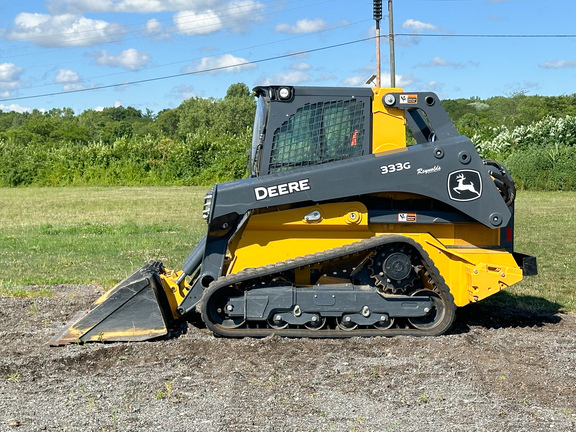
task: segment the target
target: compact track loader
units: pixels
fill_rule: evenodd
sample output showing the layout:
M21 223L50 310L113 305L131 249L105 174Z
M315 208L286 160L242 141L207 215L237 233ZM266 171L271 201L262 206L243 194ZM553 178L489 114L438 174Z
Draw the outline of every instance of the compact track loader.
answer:
M261 337L273 334L292 337L334 337L416 335L439 335L451 328L456 308L485 298L521 280L523 276L536 274L536 258L513 251L515 186L507 171L498 162L481 159L469 138L458 133L435 93L406 92L397 88L328 88L271 86L255 88L258 99L250 161L250 178L216 185L206 196L202 215L207 223L207 234L186 259L181 271L167 270L159 261L145 265L101 298L86 312L80 312L50 343L54 345L90 341L142 341L178 333L198 311L205 325L217 335L232 337ZM407 147L406 123L416 143Z

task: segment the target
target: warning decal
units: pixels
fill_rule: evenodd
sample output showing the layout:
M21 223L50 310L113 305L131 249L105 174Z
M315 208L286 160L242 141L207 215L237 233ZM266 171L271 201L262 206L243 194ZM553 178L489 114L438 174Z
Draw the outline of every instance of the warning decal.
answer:
M418 103L418 99L417 95L413 94L401 94L399 98L399 103L402 104L416 104Z
M398 222L416 222L417 218L417 217L416 213L399 213L398 216Z

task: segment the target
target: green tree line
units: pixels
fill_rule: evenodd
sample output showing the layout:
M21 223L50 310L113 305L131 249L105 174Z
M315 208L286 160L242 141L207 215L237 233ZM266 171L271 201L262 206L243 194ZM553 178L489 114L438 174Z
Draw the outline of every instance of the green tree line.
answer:
M0 186L133 185L198 185L231 180L245 176L247 151L250 144L256 100L244 83L230 85L223 99L194 97L184 101L178 107L154 113L148 109L144 112L132 107L111 107L98 111L89 109L77 115L71 108L55 108L45 112L0 112L0 149L2 156L0 167ZM470 137L483 157L498 160L508 167L520 188L551 190L576 190L576 174L572 173L576 160L576 95L549 97L515 94L508 96L447 100L443 103L459 132Z
M184 101L177 108L163 110L155 115L149 110L145 112L131 107L111 107L98 111L90 109L77 115L69 108L19 113L14 112L0 113L0 149L2 156L0 167L0 186L135 185L197 185L236 179L244 176L255 111L255 99L245 84L238 83L230 86L224 99L194 97Z

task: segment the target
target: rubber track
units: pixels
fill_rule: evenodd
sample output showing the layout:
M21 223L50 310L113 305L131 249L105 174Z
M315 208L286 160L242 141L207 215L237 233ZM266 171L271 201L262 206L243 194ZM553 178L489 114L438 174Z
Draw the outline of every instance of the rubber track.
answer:
M455 307L453 297L443 278L425 250L416 242L410 238L398 235L381 235L324 251L255 268L248 268L236 273L222 277L214 281L204 292L197 309L202 313L202 318L205 323L215 334L227 337L263 337L275 334L280 336L293 337L328 338L336 338L408 335L415 336L432 336L441 334L447 331L451 326L455 316ZM207 299L219 289L250 281L269 277L276 274L333 260L366 251L375 249L390 243L406 243L416 248L422 258L422 262L437 292L444 302L446 317L443 324L429 330L422 330L411 328L392 328L384 330L380 329L362 328L350 331L338 329L329 329L311 330L304 328L297 328L275 329L269 327L261 328L242 327L236 328L227 328L210 321L205 307Z

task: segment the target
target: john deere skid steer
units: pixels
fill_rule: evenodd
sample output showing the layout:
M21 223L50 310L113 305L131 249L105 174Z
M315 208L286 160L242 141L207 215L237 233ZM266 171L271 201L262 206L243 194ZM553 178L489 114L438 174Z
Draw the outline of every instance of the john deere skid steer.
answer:
M167 270L159 261L145 265L97 301L89 311L78 313L64 330L50 341L54 345L88 341L140 341L176 334L197 311L208 328L218 335L233 337L261 337L273 334L292 337L336 337L414 335L439 335L451 328L457 307L481 300L536 272L536 258L514 252L514 184L507 171L498 162L481 159L470 140L457 132L437 96L432 93L407 93L397 88L327 88L272 86L254 89L258 98L248 179L215 185L206 196L203 211L208 233L186 259L181 271ZM406 124L417 144L406 146Z

